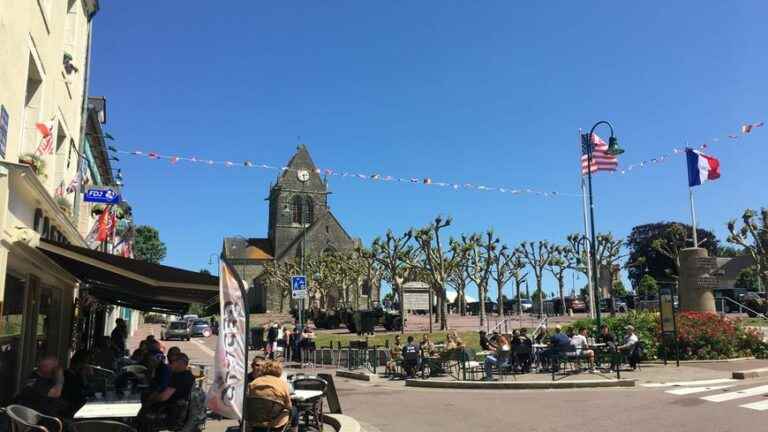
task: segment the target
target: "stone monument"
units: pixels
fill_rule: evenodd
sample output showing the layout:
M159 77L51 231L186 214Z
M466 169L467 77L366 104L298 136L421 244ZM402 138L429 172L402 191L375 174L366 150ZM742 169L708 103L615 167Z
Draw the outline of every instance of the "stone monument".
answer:
M717 269L716 257L708 257L708 251L703 248L687 248L680 251L679 288L679 310L684 311L709 312L716 312L714 294L713 290L718 287L718 279L715 273Z

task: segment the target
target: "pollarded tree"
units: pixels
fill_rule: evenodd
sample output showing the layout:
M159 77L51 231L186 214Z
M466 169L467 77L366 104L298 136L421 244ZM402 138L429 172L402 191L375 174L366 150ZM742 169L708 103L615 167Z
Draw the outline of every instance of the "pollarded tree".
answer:
M518 315L522 315L522 303L521 290L522 284L526 282L528 272L524 272L526 265L521 256L518 250L514 250L514 259L510 266L510 271L515 283Z
M402 322L401 332L405 333L405 311L402 293L402 287L407 271L412 267L415 253L414 247L409 243L413 237L412 229L398 237L393 234L391 230L388 230L384 239L376 238L373 243L372 248L377 261L381 267L384 279L391 284L393 291L398 295Z
M493 266L495 253L498 247L499 238L495 236L492 230L488 230L484 235L474 234L469 237L462 236L461 247L467 251L467 276L474 282L478 289L478 294L480 321L481 328L485 325L486 315L487 288Z
M374 290L375 288L380 296L380 288L382 276L382 271L380 266L372 249L370 249L360 246L356 246L356 252L359 258L359 262L365 276L363 283L368 285L368 290L369 306L370 308Z
M468 261L465 255L464 259L460 260L448 275L447 283L455 289L457 294L456 300L458 312L462 316L466 316L466 289L470 279L468 275Z
M492 276L496 284L498 292L498 317L504 317L504 310L503 287L515 276L515 266L516 262L519 258L516 252L508 249L506 245L503 245L495 254L493 263ZM519 292L519 285L518 287L518 294Z
M540 315L543 315L543 305L544 295L542 285L543 273L549 262L550 257L549 248L549 243L546 241L530 242L524 242L516 249L526 263L533 271L536 282L536 290L534 295L538 294L540 307Z
M275 288L280 292L280 312L285 312L285 301L291 297L291 290L290 277L295 274L298 274L298 267L291 261L287 261L280 263L273 261L266 264L264 271L264 277L268 286Z
M565 272L570 268L566 259L566 248L558 245L549 244L547 247L547 251L549 255L549 259L546 265L546 269L551 273L558 283L559 295L562 309L561 312L565 313L566 306L564 293L565 285Z
M446 284L449 276L453 270L465 256L466 252L458 242L450 239L448 245L449 252L445 250L445 246L441 242L440 231L450 225L452 221L449 217L444 219L438 215L433 223L422 229L416 231L414 238L419 246L422 258L421 265L430 275L432 288L438 298L440 326L441 330L447 330L447 309Z
M750 209L745 210L742 216L742 226L737 229L735 220L729 221L727 225L730 234L727 240L730 243L738 245L744 248L754 260L755 264L755 269L758 276L758 282L764 290L768 285L768 208L762 208L758 218L755 211Z

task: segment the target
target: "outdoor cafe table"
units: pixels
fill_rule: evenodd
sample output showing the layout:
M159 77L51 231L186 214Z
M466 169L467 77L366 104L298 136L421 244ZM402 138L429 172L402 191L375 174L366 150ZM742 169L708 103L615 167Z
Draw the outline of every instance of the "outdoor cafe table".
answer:
M323 392L318 390L295 390L291 395L292 401L301 402L307 402L312 401L318 398L323 396Z
M131 419L137 417L142 405L139 401L127 400L115 400L113 401L97 401L87 402L74 416L75 419L111 419L115 418L124 419Z

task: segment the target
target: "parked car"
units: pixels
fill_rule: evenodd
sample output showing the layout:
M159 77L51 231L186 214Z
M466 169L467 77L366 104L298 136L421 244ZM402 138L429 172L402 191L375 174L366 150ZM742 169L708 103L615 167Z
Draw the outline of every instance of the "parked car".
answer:
M613 298L614 303L615 311L622 313L627 312L628 308L626 302L619 298ZM600 300L600 312L610 312L610 306L611 298L605 298Z
M211 335L212 331L208 321L202 319L198 319L193 321L191 326L189 327L191 336L202 336L207 337Z
M161 331L160 338L164 341L174 339L181 340L185 340L189 341L191 337L190 327L188 326L186 321L173 321L168 324L162 326Z
M584 300L577 298L570 299L566 299L566 303L571 310L575 313L586 313L588 310L587 304Z
M194 321L199 319L199 316L194 314L183 315L182 321L188 322L186 323L191 326Z

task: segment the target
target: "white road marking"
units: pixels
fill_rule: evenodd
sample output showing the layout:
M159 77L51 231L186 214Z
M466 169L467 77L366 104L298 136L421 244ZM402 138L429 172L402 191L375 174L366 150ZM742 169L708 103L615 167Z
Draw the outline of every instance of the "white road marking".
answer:
M191 342L195 343L203 352L204 353L212 358L215 356L215 351L212 350L204 345L203 343L193 339Z
M686 395L704 392L719 390L735 386L733 384L731 385L714 386L702 387L685 387L677 389L664 391L666 393L676 395Z
M759 411L763 411L768 410L768 401L759 401L761 402L756 402L748 404L742 405L739 406L741 407Z
M702 386L735 382L738 381L733 379L713 379L709 380L690 381L682 382L656 383L651 383L641 384L641 386L651 388L667 387L684 386Z
M765 386L760 386L741 390L733 392L726 393L703 397L700 399L706 400L712 402L721 402L744 398L759 395L764 393L768 393L768 385L763 385Z

